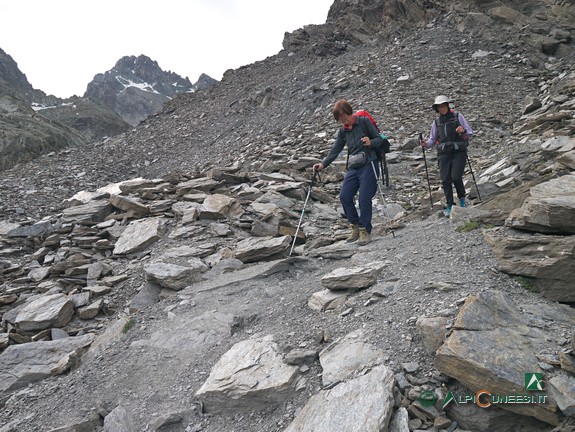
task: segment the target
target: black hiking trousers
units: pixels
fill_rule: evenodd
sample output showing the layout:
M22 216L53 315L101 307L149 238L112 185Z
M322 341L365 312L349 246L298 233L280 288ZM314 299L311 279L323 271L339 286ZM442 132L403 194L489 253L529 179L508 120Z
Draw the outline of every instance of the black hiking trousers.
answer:
M454 206L453 189L452 185L454 185L459 199L464 198L466 194L463 179L463 177L467 156L467 151L459 151L446 154L438 154L438 160L440 175L442 182L442 186L446 201L447 206Z

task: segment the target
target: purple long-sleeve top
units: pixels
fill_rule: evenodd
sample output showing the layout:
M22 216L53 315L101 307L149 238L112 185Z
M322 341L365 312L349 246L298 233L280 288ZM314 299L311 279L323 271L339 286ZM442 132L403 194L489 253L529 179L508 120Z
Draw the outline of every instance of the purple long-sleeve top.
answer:
M468 141L471 137L473 135L473 131L471 127L465 118L461 113L457 113L458 117L458 121L461 126L465 129L465 133L461 135L463 141ZM436 143L437 139L437 128L436 121L434 121L431 128L430 136L426 142L425 148L430 148Z

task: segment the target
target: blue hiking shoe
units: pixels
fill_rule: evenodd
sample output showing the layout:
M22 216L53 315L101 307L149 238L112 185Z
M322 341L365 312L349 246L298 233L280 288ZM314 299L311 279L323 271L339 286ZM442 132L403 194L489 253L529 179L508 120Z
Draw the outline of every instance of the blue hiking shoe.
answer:
M451 212L452 208L452 205L448 205L444 210L443 212L444 212L445 217L450 217Z
M466 207L465 198L460 198L459 201L460 207Z

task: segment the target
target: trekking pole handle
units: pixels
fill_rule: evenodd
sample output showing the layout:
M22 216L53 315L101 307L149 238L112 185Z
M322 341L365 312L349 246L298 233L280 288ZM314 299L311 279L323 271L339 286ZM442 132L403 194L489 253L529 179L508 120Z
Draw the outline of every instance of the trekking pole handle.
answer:
M314 184L315 184L318 179L321 181L321 179L319 175L319 170L318 170L314 168L310 186Z

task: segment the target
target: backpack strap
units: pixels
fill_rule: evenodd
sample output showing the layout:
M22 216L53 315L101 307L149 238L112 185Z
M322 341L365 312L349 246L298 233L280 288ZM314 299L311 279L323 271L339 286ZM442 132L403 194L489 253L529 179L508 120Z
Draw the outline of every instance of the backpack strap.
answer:
M359 116L359 124L364 134L369 137L369 136L365 127L365 123L361 123L367 121L371 121L365 116ZM375 154L376 159L379 159L376 150L372 147L367 151L369 152L368 156L372 154ZM378 129L377 127L374 123L374 125L377 131Z
M456 127L460 126L461 125L459 121L459 111L458 111L454 109L453 111L454 117L456 123Z
M345 168L347 172L349 163L350 151L349 147L346 140L345 143L347 149L346 166ZM342 132L342 136L344 137L345 140L345 133L343 126L340 129L340 131Z

